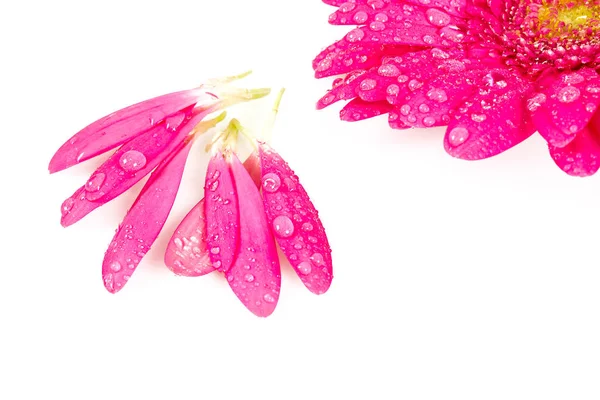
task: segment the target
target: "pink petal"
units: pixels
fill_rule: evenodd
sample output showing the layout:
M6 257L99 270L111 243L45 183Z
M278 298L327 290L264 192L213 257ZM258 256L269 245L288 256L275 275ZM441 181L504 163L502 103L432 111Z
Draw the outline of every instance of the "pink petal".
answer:
M227 271L231 266L239 250L239 224L238 201L235 195L236 190L230 168L230 163L220 151L210 159L205 182L205 213L207 237L207 244L211 261L214 267L223 272Z
M204 213L204 199L202 199L189 212L176 229L167 247L165 255L165 263L168 268L172 270L175 274L180 275L193 277L207 274L215 270L210 259L208 249L206 245L206 223Z
M574 72L566 72L559 75L548 75L538 81L538 92L531 97L540 99L539 106L533 109L533 114L542 113L543 117L537 117L535 121L541 121L546 117L550 117L553 125L563 133L563 138L557 137L550 131L545 131L546 125L540 124L538 128L543 136L548 138L551 143L557 146L563 146L574 139L576 133L585 128L600 103L600 76L593 68L582 68Z
M354 122L378 116L389 112L393 108L387 101L367 102L357 98L349 102L340 112L340 119L344 121Z
M66 227L76 222L95 209L118 196L128 189L149 173L181 143L195 125L204 117L205 113L201 113L192 117L191 108L188 109L168 118L163 122L146 132L132 139L120 148L94 172L86 184L76 191L77 192L63 203L61 224ZM127 163L131 159L139 159L137 164Z
M103 153L146 131L162 121L167 117L174 114L183 109L196 104L205 93L199 89L193 89L169 94L161 96L132 105L102 118L84 128L63 144L53 157L49 165L49 171L53 173L67 168Z
M162 228L169 214L176 197L188 154L191 146L186 144L170 159L161 163L150 177L116 233L104 257L102 272L104 283L107 290L112 293L118 292L125 284L135 270L140 261L151 247Z
M578 133L575 138L567 145L561 148L549 145L549 149L552 157L557 165L565 172L570 175L583 177L592 175L596 173L600 166L599 162L600 158L600 112L596 112L594 116L586 128Z
M265 317L271 314L274 310L278 300L281 283L280 267L276 247L267 221L259 191L249 174L237 157L233 154L231 165L232 174L234 178L239 204L240 226L240 253L232 266L226 273L227 281L236 295L247 308L257 316Z
M206 223L204 209L204 198L192 208L177 228L170 241L165 254L165 263L175 274L187 276L199 276L207 274L215 270L209 256L209 252L206 243ZM250 157L244 162L244 166L258 187L260 183L260 162L256 153L252 153Z
M525 99L529 92L529 84L517 77L512 72L501 70L495 70L484 76L479 92L459 106L454 120L449 123L444 143L447 152L454 157L472 160L490 157L500 153L514 146L529 137L536 130L525 107Z
M262 190L264 206L268 221L280 247L304 284L310 291L316 294L321 294L326 292L330 286L333 278L331 252L325 231L317 212L310 199L297 177L284 160L274 150L262 143L259 148L262 171Z
M441 9L450 14L461 17L467 17L465 11L467 7L467 0L436 0L434 4L437 9ZM406 0L406 2L422 7L424 6L423 0Z

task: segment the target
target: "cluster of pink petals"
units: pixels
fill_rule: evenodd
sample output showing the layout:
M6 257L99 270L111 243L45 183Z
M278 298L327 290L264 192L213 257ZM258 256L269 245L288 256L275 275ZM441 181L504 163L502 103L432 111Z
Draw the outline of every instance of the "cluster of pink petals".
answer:
M328 20L333 25L357 25L340 40L323 50L312 63L317 77L343 75L334 80L332 89L318 101L318 108L323 108L341 100L350 100L340 112L341 120L356 121L388 113L390 127L398 129L447 126L444 141L445 150L454 157L471 160L484 159L508 150L538 131L547 141L552 158L561 169L570 175L583 176L594 174L600 166L600 41L599 0L575 0L571 2L550 0L323 0L328 4L338 7ZM589 12L595 16L575 25L559 20L563 12Z
M243 164L231 149L216 152L210 161L205 182L205 196L187 215L176 230L167 248L165 263L176 274L187 276L200 276L216 270L224 274L232 290L246 307L257 316L266 317L273 312L278 301L281 283L280 266L276 243L307 288L316 295L327 292L332 280L332 264L331 253L326 234L317 212L298 178L283 159L267 144L258 141L256 150Z
M233 290L248 309L260 316L270 316L278 300L281 279L279 259L274 238L306 286L314 293L321 294L329 288L332 278L331 250L318 214L296 176L284 161L266 143L258 143L257 149L243 165L234 152L228 149L216 153L210 161L205 188L206 198L190 211L177 230L166 252L165 262L177 275L198 276L216 270L223 272ZM83 129L62 145L49 163L49 172L57 172L116 148L116 150L61 207L61 224L66 227L75 223L95 209L117 197L149 174L151 175L120 225L105 254L102 269L103 284L109 292L115 293L123 288L160 233L174 203L192 142L197 135L216 125L225 115L204 122L206 116L226 106L266 95L268 90L218 92L213 86L202 87L161 96L133 105L102 118Z

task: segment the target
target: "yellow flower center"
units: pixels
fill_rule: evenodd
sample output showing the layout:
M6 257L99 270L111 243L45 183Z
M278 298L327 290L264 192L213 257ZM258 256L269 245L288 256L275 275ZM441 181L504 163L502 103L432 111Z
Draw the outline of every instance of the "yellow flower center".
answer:
M591 28L595 31L598 30L598 25L600 21L600 1L596 0L545 0L542 4L538 11L538 19L541 26L550 30L549 35L555 36L581 29Z

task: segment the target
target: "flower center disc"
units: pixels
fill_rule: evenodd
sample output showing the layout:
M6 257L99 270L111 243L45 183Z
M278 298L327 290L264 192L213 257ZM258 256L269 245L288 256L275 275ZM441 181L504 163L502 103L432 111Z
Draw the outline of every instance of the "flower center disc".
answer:
M541 3L537 13L540 28L547 31L548 36L559 36L567 33L583 33L584 35L591 32L584 32L591 29L596 32L600 19L600 2L592 0L546 0Z

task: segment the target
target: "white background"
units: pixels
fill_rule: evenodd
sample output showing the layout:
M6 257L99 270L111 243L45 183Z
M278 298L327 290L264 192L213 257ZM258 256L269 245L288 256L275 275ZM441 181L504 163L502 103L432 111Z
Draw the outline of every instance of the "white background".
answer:
M317 112L313 105L331 82L314 80L310 62L319 50L344 34L345 28L327 26L327 16L333 9L317 1L69 1L5 2L0 7L0 107L2 119L1 176L2 288L0 292L0 399L345 399L598 399L600 395L600 279L598 249L600 233L600 176L584 179L568 177L551 162L543 141L537 136L503 155L481 162L459 161L444 154L441 129L398 131L388 129L385 118L352 124L337 120L339 107ZM335 279L329 292L321 296L311 295L288 267L284 272L281 300L273 316L259 320L242 306L219 275L181 279L162 266L162 254L175 225L201 196L206 158L199 143L192 152L179 198L162 235L123 291L114 296L105 291L100 277L104 250L138 189L99 209L68 230L59 226L60 203L85 181L100 159L52 176L45 169L54 151L75 132L103 115L148 97L195 86L206 78L242 72L250 67L256 71L246 86L287 86L272 144L295 169L321 213L333 250ZM249 125L259 127L272 103L270 99L231 110Z

